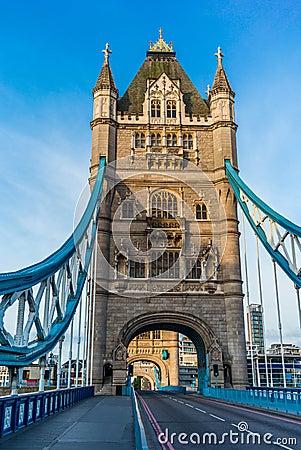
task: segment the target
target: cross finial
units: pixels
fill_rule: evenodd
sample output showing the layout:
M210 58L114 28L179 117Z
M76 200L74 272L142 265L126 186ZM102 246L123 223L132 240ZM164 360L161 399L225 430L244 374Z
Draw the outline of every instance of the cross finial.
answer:
M224 53L223 55L222 50L220 46L219 46L217 50L217 53L215 53L215 56L217 56L219 66L220 65L222 65L222 58L224 57Z
M160 26L159 32L159 36L161 40L163 35L163 30Z
M109 55L113 52L109 49L109 45L107 42L106 45L105 50L102 50L102 54L103 52L104 54L105 63L108 63L109 57Z

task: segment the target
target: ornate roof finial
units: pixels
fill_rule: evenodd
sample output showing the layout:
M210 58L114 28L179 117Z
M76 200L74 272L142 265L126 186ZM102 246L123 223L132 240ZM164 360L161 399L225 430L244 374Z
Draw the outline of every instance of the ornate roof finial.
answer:
M207 95L209 97L211 93L210 86L210 84L207 85L207 90L205 92Z
M218 65L222 65L222 58L224 57L224 53L223 55L222 50L220 46L219 46L217 50L217 53L215 53L215 57L216 55L218 60Z
M159 38L155 44L153 44L151 40L150 44L150 48L149 51L152 52L173 52L173 46L172 41L169 45L164 41L163 36L163 30L160 26L159 33Z
M104 61L107 65L109 58L109 57L112 52L109 48L109 44L107 42L106 45L105 50L102 50L102 53L104 53L104 60L106 61Z

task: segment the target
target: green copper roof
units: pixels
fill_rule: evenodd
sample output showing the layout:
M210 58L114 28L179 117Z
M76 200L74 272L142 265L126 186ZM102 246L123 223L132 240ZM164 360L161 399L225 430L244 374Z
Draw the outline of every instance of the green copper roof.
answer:
M185 110L186 114L205 115L209 114L209 109L204 99L200 95L183 69L173 54L162 52L158 53L154 52L148 52L146 59L128 88L123 97L119 99L118 106L118 110L129 113L138 114L143 112L143 103L145 99L145 94L147 87L147 79L157 79L163 72L172 80L180 79L180 88L184 96Z

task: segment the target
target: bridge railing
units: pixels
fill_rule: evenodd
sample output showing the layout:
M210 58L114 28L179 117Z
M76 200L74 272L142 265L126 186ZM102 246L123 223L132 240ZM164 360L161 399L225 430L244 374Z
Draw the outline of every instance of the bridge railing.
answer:
M135 445L137 450L148 450L147 442L145 432L144 426L141 417L140 410L138 404L136 395L137 395L133 387L129 387L131 395L133 412L134 425Z
M71 406L86 398L94 396L94 386L81 387L33 393L16 396L0 397L0 435L1 437L17 431Z
M259 407L282 411L289 413L300 415L301 413L301 389L287 388L258 388L252 387L245 390L230 389L208 388L204 394L205 396L228 401L233 403L251 405Z

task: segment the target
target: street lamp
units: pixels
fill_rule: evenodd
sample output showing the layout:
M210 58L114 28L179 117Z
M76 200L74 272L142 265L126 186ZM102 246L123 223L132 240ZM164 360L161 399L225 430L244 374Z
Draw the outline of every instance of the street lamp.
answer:
M49 355L47 362L47 364L49 368L49 373L48 386L51 386L51 375L52 369L55 365L56 362L54 356L52 352Z

